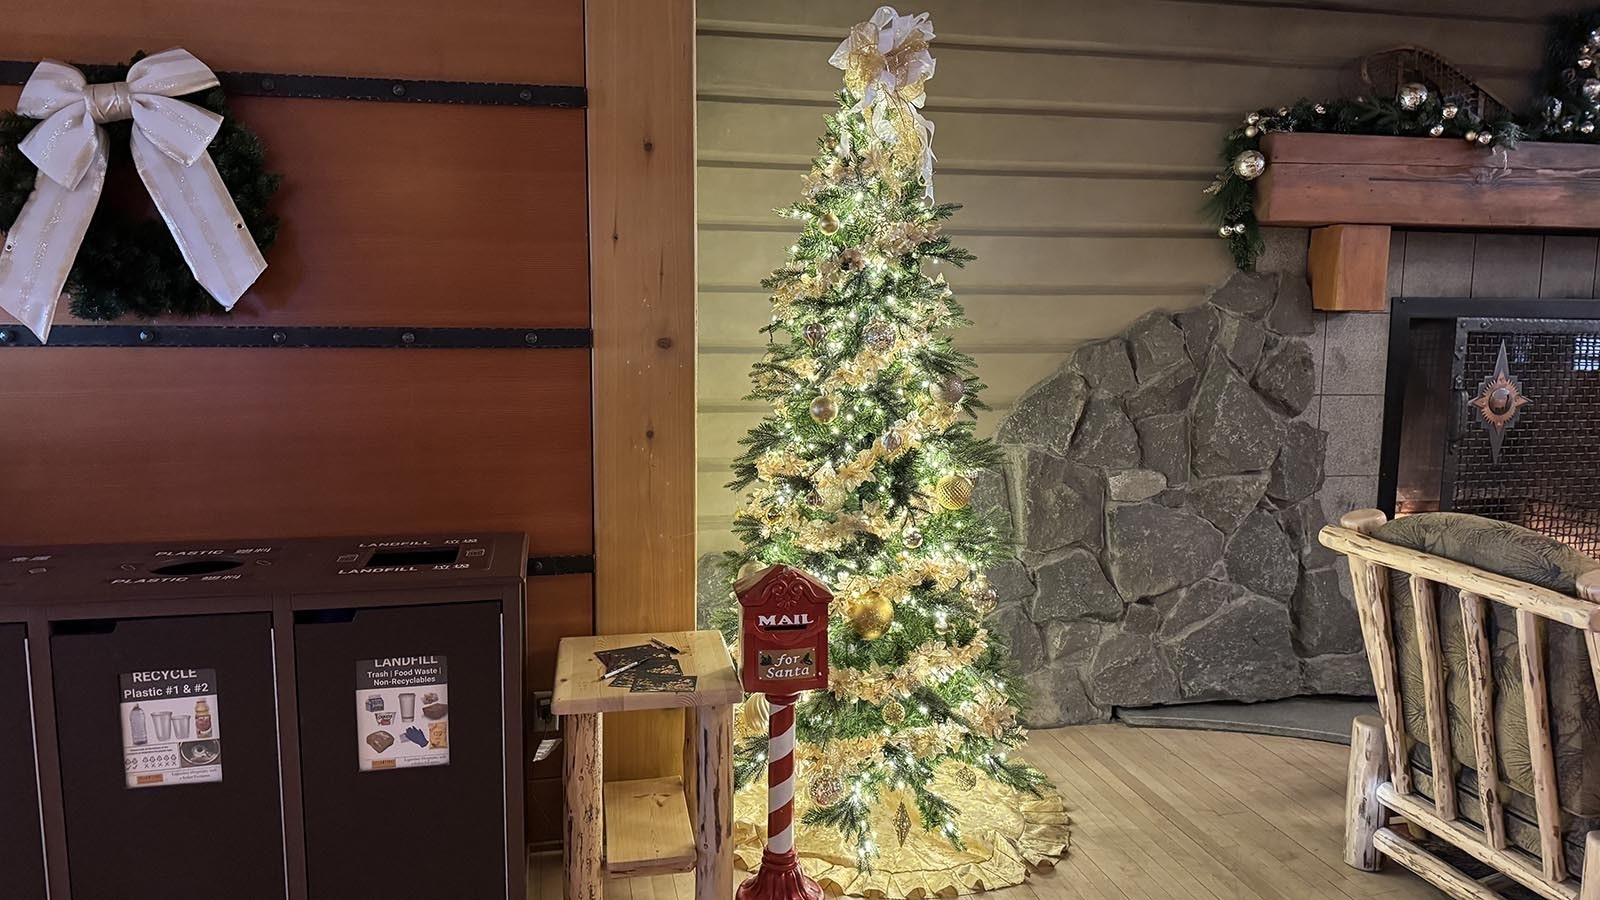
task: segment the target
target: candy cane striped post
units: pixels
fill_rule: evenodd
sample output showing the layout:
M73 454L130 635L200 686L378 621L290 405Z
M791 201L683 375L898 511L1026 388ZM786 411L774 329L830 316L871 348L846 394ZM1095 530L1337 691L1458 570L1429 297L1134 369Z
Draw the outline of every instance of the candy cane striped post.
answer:
M767 695L770 708L768 756L768 840L758 872L742 884L737 891L737 900L821 900L823 893L821 886L802 871L794 846L793 808L794 804L794 785L795 707L799 694Z

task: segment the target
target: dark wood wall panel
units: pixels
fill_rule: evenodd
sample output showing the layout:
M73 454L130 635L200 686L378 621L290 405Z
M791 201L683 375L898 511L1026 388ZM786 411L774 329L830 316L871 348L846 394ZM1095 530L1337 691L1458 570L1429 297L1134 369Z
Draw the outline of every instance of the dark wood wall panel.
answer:
M282 221L279 238L268 254L269 269L227 318L206 317L198 323L335 325L588 327L589 321L584 115L582 110L396 104L244 97L232 101L240 117L268 143L270 166L285 177L275 202ZM131 166L115 166L107 191L123 199L140 189ZM0 88L0 108L14 108L19 87ZM58 323L77 322L61 307Z
M80 0L70 3L35 3L7 0L0 4L0 21L5 22L4 57L34 59L46 57L87 62L116 62L139 50L155 52L175 46L185 47L215 69L297 73L570 84L583 83L583 0L475 0L463 3L441 3L436 0L292 0L220 2L213 0L171 0L157 4L124 0Z
M57 349L0 351L0 422L0 460L5 460L6 495L0 521L0 544L70 543L220 536L271 536L414 532L445 529L527 531L534 554L588 554L592 548L589 357L586 350L237 350Z

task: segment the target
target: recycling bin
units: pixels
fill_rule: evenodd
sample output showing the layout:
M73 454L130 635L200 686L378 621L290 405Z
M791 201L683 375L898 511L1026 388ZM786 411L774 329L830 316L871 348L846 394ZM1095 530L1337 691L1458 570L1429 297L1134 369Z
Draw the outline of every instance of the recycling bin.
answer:
M212 900L220 896L272 898L285 895L285 861L271 615L254 613L73 620L53 623L50 641L55 715L72 900Z
M312 900L393 900L396 896L483 898L506 897L508 868L523 866L522 852L512 853L507 841L507 697L520 706L521 684L504 679L501 601L492 596L483 602L296 611L294 634L308 897Z
M9 687L0 693L0 871L4 884L3 896L22 900L45 900L46 880L34 740L35 734L30 698L25 625L0 623L0 683Z

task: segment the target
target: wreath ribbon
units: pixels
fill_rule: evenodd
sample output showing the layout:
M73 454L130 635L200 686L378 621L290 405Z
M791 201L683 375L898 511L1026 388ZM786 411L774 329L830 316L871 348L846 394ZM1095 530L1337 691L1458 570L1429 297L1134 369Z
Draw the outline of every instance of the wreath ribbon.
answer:
M17 113L42 120L19 144L20 151L39 168L34 189L6 238L0 257L0 305L46 342L58 302L103 190L108 160L104 123L132 119L130 152L139 175L197 282L224 308L231 309L267 266L207 151L222 122L221 116L176 98L219 85L216 75L188 51L173 48L133 63L125 82L89 84L79 69L50 59L40 62L22 90Z

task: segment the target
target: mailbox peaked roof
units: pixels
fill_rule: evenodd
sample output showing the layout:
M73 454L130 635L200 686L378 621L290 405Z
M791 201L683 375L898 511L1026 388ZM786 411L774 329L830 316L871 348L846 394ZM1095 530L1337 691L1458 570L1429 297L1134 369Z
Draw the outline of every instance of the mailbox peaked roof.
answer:
M812 605L826 606L832 599L832 593L823 582L797 568L781 564L767 567L735 582L733 588L742 606L768 606L787 607L802 602Z

